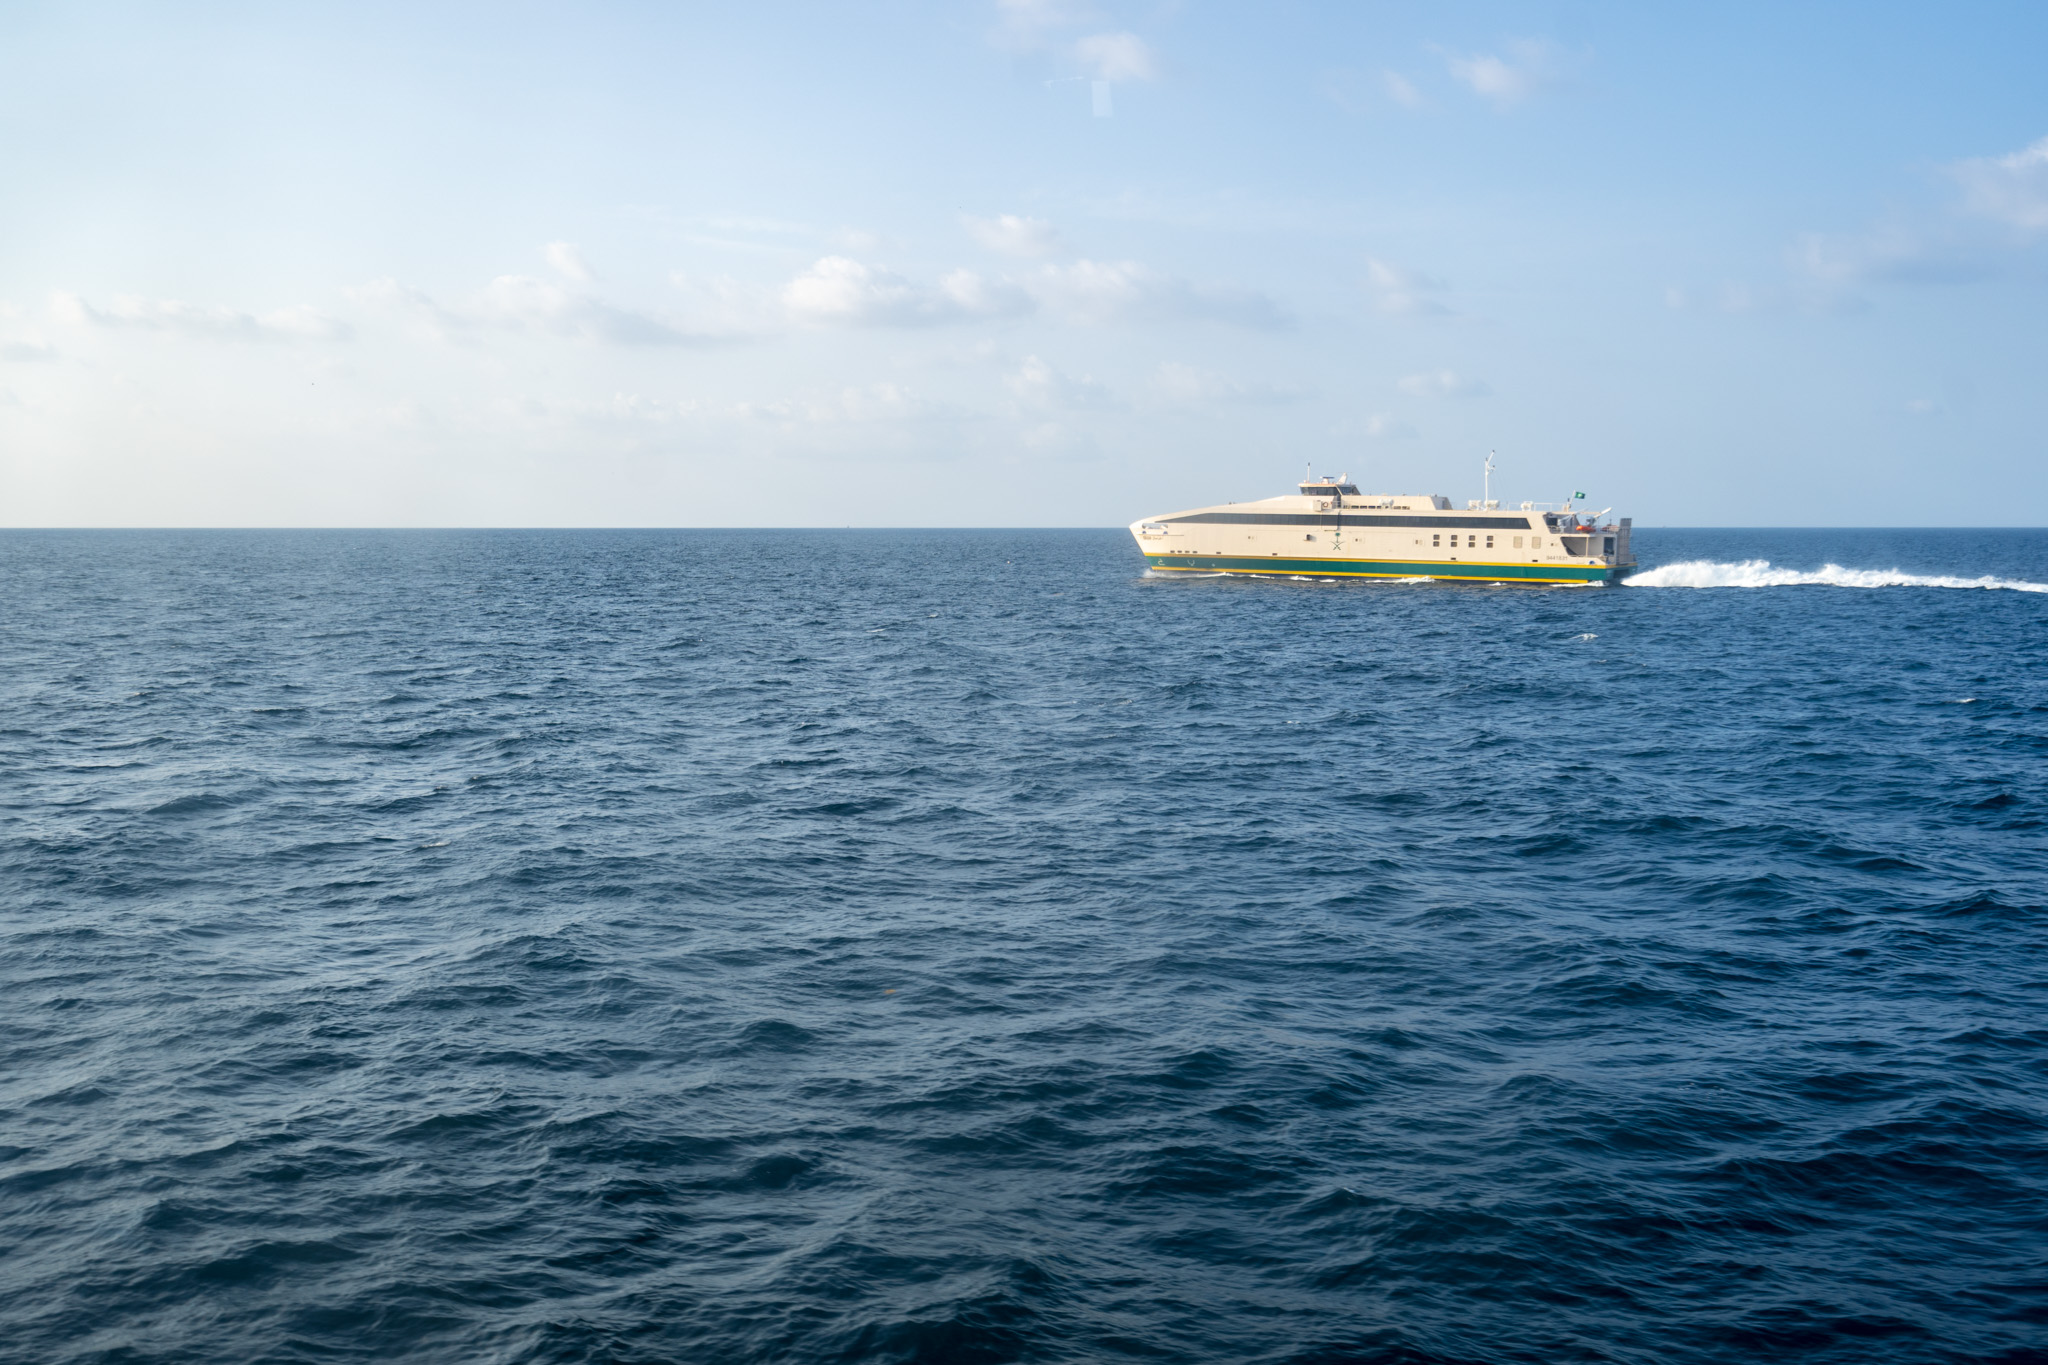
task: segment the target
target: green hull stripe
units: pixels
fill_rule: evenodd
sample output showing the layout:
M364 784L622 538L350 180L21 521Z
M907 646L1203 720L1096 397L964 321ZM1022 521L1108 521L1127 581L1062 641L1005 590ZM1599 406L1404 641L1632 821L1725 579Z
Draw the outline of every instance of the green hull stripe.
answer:
M1599 584L1620 580L1633 566L1580 566L1549 564L1474 564L1365 560L1331 560L1147 554L1148 566L1163 570L1325 577L1423 578L1485 582Z

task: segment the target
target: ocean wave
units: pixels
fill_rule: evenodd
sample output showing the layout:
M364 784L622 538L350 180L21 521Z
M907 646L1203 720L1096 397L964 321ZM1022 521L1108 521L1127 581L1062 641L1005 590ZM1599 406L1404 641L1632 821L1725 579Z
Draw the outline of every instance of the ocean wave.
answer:
M2001 589L2028 592L2048 592L2048 584L1985 575L1973 578L1912 574L1897 570L1850 569L1830 562L1815 572L1774 567L1768 560L1756 559L1730 563L1705 560L1685 561L1661 566L1635 574L1626 580L1627 586L1665 588L1769 587L1819 585L1859 588L1906 587Z

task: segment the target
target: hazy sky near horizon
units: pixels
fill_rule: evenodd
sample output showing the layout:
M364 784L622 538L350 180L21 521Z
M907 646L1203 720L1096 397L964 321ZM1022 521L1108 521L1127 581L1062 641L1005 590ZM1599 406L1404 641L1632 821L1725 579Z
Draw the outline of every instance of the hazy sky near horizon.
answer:
M1046 0L848 4L0 5L0 525L1113 525L1168 509L1283 492L1309 462L1380 491L1478 496L1480 460L1498 450L1497 496L1551 500L1579 490L1644 524L2048 524L2048 7L2037 4L1221 4Z

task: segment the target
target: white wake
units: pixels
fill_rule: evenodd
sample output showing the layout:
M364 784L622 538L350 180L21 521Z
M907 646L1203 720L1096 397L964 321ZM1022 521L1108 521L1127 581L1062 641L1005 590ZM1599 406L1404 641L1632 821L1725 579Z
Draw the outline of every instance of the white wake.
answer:
M1764 587L1819 585L1859 588L1910 587L2001 589L2027 592L2048 592L2048 584L1986 576L1973 578L1911 574L1896 570L1851 569L1830 563L1815 571L1776 568L1768 560L1750 560L1734 563L1697 560L1663 565L1631 576L1624 581L1631 587L1675 588Z

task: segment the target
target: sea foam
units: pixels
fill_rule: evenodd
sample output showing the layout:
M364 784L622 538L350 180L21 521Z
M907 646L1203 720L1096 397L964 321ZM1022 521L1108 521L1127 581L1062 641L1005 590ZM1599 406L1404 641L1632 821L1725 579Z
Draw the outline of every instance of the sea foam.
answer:
M2028 592L2048 592L2048 584L1986 576L1971 578L1906 573L1896 569L1884 570L1850 569L1831 562L1814 571L1779 568L1764 559L1733 562L1694 560L1664 565L1630 576L1628 586L1670 588L1766 587L1820 585L1860 588L1909 587L2000 589Z

